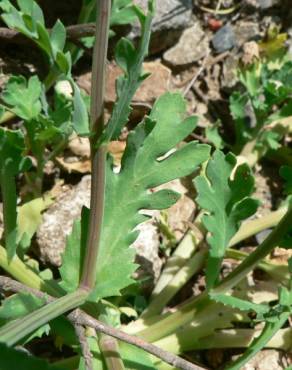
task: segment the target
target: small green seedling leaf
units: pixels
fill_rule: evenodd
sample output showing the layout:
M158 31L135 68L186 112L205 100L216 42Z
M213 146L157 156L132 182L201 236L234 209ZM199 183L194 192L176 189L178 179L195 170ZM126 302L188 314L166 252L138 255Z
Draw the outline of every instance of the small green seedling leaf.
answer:
M207 239L210 246L206 275L208 288L213 287L219 275L222 261L229 242L240 226L240 222L255 213L258 205L257 201L248 197L253 192L254 184L254 180L250 170L247 164L243 164L237 167L233 179L231 177L232 172L236 164L236 159L232 154L224 155L221 151L216 150L209 162L206 169L206 174L198 177L194 181L198 194L197 201L201 208L209 212L203 216L202 221L205 227L210 234Z
M112 5L110 23L111 26L123 25L133 23L137 18L136 8L133 4L132 0L113 0Z
M60 20L57 20L57 21L51 31L50 38L51 45L55 58L58 52L62 52L65 46L66 38L66 30L63 24Z
M1 15L3 20L9 28L15 29L33 41L46 55L51 66L55 67L56 73L59 67L61 72L68 76L70 75L71 65L71 60L68 56L68 53L64 52L66 37L66 33L64 25L58 20L50 33L46 27L43 11L35 1L31 0L20 0L17 2L18 8L16 7L7 0L1 0L0 5L3 11Z
M42 91L42 86L37 76L31 77L28 81L22 76L12 76L9 80L2 95L2 100L16 115L25 120L31 120L37 117L41 111L41 104L40 99Z

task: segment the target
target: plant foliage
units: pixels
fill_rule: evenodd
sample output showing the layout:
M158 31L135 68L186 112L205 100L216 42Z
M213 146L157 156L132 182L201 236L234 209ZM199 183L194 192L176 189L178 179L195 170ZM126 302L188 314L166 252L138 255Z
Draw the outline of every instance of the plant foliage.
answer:
M223 259L229 242L239 228L240 222L255 213L258 205L257 201L249 197L253 190L254 186L254 180L250 170L247 164L239 165L235 170L236 162L236 158L231 154L225 155L217 149L207 165L206 173L196 178L194 182L198 193L197 201L201 208L209 212L203 216L202 222L209 233L208 242L210 246L206 273L207 281L207 285L210 289L216 282L220 273L221 263Z

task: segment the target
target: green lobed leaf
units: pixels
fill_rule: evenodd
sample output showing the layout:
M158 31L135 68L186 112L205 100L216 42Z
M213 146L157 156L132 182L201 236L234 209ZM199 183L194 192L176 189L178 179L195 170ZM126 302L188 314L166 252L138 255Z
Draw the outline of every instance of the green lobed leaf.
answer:
M135 5L133 5L132 0L113 0L112 3L111 13L110 24L112 28L112 26L123 25L128 24L133 22L136 20L137 16L135 9Z
M258 205L257 201L248 197L253 192L254 184L254 180L247 164L243 164L237 167L233 179L231 179L231 175L236 163L236 158L231 154L224 155L221 151L216 150L208 163L206 170L206 174L198 177L194 181L198 194L197 201L200 207L208 212L203 216L202 221L205 227L210 234L207 239L210 247L207 263L206 275L208 288L214 286L219 275L222 261L229 242L239 228L241 221L255 213Z
M31 120L37 117L41 110L41 104L40 99L42 91L42 86L37 76L31 77L28 81L22 76L12 76L6 85L1 97L4 103L18 116L25 120Z
M133 263L135 252L130 246L135 240L138 233L134 230L137 225L147 219L141 210L150 209L161 209L169 207L176 202L178 196L174 192L168 191L153 193L149 190L177 178L188 175L194 171L198 165L207 160L209 156L210 147L192 142L188 143L165 158L160 159L192 132L196 125L197 119L193 117L185 119L186 103L180 94L164 94L155 104L149 118L145 119L128 137L126 150L122 159L120 174L114 174L110 159L107 163L106 199L102 232L99 254L99 259L96 284L94 291L90 298L94 301L104 297L119 295L120 290L132 283L131 276L137 266Z
M5 344L0 343L0 369L3 370L19 369L21 363L21 370L65 370L60 367L54 366L45 361L29 355L23 351L14 349L6 346Z
M153 17L153 1L149 0L149 9L147 17L136 7L134 9L140 21L142 29L142 34L139 46L136 50L131 42L123 37L117 44L115 52L115 57L118 64L125 72L124 76L119 77L116 83L117 94L118 98L116 102L110 119L106 127L103 139L108 142L113 138L117 138L119 135L123 126L127 123L129 115L131 111L130 104L133 97L136 91L142 82L147 76L142 74L142 68L144 59L148 52L152 19Z
M51 35L46 27L43 11L37 3L38 2L31 0L21 0L17 1L19 9L14 6L7 0L1 0L0 5L3 11L2 18L9 28L15 29L36 43L40 49L44 51L48 58L50 65L53 65L59 68L61 73L65 73L68 77L71 70L71 60L68 53L64 53L64 50L66 38L66 33L64 25L58 20L54 26L51 33Z
M63 51L65 45L66 39L66 30L64 26L60 20L57 20L51 31L50 37L51 45L53 51L56 56L57 52Z

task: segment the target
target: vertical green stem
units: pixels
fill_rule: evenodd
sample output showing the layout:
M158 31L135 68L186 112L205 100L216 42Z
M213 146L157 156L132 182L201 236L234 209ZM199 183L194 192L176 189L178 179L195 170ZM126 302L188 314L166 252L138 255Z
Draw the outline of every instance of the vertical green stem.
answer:
M105 80L109 25L111 0L98 0L97 7L96 33L93 57L92 76L91 107L91 132L92 136L91 141L92 173L91 200L89 226L86 255L84 260L83 271L80 286L91 290L94 286L96 277L97 261L104 210L105 182L105 169L106 149L105 145L98 145L104 126L104 102Z

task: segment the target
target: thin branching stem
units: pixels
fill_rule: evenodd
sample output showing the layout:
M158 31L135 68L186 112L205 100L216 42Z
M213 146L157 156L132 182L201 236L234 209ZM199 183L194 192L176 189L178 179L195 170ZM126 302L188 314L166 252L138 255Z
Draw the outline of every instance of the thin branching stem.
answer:
M204 368L189 362L175 355L141 339L135 336L130 335L118 329L112 327L100 321L95 319L81 310L77 308L66 317L75 325L77 324L94 328L97 332L105 334L142 349L151 354L159 358L165 362L179 369L186 370L204 370ZM52 303L57 300L47 294L26 286L10 278L4 276L0 276L0 287L5 290L15 292L26 292L35 295L36 297L45 299L48 303Z

